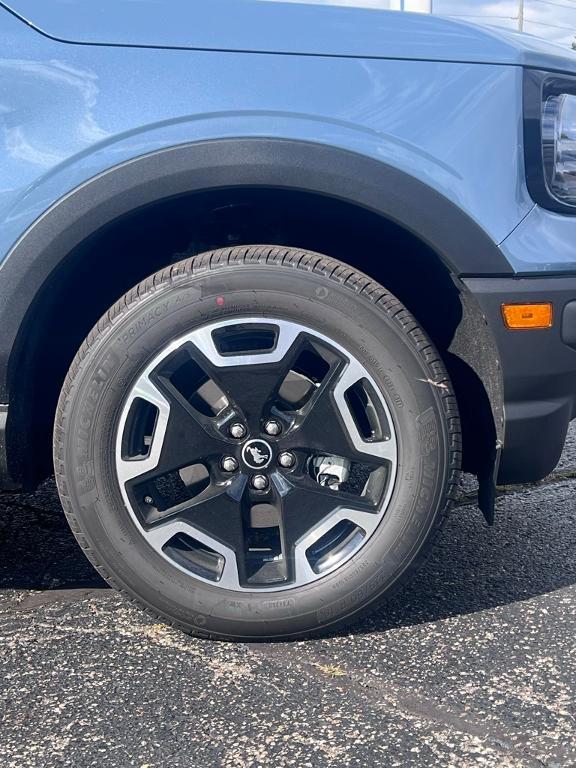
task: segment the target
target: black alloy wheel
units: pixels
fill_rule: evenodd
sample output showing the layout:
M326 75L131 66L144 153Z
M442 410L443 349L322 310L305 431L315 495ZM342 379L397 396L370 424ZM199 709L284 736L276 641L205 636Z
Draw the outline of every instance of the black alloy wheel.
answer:
M212 252L178 264L143 282L115 306L89 336L72 365L61 395L55 432L55 458L60 494L74 531L88 556L106 578L152 612L194 634L235 639L303 636L346 623L392 592L425 556L439 530L455 488L460 455L458 415L450 381L432 344L403 306L382 287L344 265L317 254L263 246Z

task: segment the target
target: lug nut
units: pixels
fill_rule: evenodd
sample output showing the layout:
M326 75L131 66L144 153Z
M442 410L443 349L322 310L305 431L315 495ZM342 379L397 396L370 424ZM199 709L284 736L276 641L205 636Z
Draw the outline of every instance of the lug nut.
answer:
M229 456L222 458L221 465L222 469L226 472L235 472L238 468L238 461L234 457Z
M280 434L282 430L282 426L279 421L273 420L268 420L264 425L264 430L266 434L272 436L276 436Z
M265 490L268 486L268 478L264 475L256 475L252 477L251 482L252 487L257 490Z
M281 467L286 468L290 468L294 466L296 462L296 459L293 453L289 452L281 452L278 457L278 462Z
M229 427L229 432L232 437L236 439L241 439L245 437L247 433L246 427L241 423L234 423Z

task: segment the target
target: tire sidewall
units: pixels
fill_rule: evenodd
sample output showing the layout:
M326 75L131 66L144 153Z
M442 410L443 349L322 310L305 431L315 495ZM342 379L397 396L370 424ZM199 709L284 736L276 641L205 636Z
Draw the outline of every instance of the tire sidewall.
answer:
M135 301L98 335L75 370L60 422L67 492L76 521L88 543L93 561L103 565L107 577L151 610L190 631L237 638L290 637L347 621L378 597L392 590L421 555L444 507L449 467L449 438L446 415L438 388L430 385L430 369L401 324L367 298L322 275L295 269L257 265L237 265L161 283ZM371 374L387 400L397 434L399 458L395 488L381 525L360 551L336 571L303 587L268 593L228 591L199 581L169 564L148 545L124 505L115 473L114 451L116 431L122 407L134 381L153 357L171 342L198 327L213 322L250 316L297 321L332 339L353 354Z

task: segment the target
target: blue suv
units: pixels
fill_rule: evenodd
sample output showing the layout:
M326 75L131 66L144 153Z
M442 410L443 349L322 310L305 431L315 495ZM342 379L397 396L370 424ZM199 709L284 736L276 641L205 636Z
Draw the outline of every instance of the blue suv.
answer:
M478 475L480 509L492 522L496 484L536 481L554 469L576 409L576 55L529 37L434 17L353 7L254 0L161 3L142 0L9 0L0 4L0 179L0 487L32 489L55 471L64 510L82 547L101 575L153 614L199 636L242 639L289 638L329 631L350 622L397 589L430 551L456 492L460 469Z

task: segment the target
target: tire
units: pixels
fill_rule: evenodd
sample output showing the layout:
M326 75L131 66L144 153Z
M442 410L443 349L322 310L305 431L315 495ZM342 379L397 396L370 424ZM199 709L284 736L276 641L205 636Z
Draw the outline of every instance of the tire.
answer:
M183 261L147 278L116 303L90 333L73 362L61 392L54 432L54 461L60 497L72 530L93 566L112 585L155 616L196 636L242 640L288 639L328 632L349 624L392 594L423 561L439 534L457 487L460 462L460 424L451 382L436 350L424 331L400 302L376 282L338 261L313 253L269 245L218 250Z

